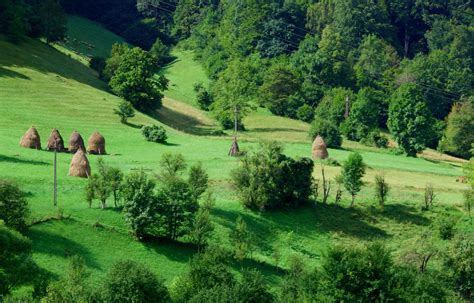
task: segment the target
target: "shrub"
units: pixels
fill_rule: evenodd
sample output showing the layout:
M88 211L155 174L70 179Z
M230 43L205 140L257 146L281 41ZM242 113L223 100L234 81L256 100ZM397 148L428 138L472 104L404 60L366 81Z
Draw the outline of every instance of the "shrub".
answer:
M114 109L114 113L120 117L120 122L124 124L126 124L128 119L134 117L135 115L135 111L131 103L126 101L123 101L118 104L118 108L116 109Z
M21 232L25 231L27 227L26 218L29 214L28 203L23 192L22 192L18 186L11 182L4 180L0 180L0 220L3 220L6 226L14 229Z
M153 56L155 60L158 65L162 66L167 63L170 59L170 52L168 47L163 43L159 37L158 37L152 46L149 52Z
M144 126L142 129L142 133L144 137L145 137L147 141L159 143L166 143L168 137L165 128L161 126L154 125L152 126Z
M120 261L115 264L105 278L102 288L103 300L106 302L115 302L119 303L134 302L138 303L143 302L170 302L169 292L162 282L158 280L156 276L145 266L132 261Z
M438 227L439 235L442 240L448 240L452 239L455 233L455 223L452 219L446 218L441 218L438 223Z
M104 77L103 76L103 72L105 68L106 64L106 59L102 57L97 56L93 56L90 61L89 63L89 67L98 72L100 78Z
M343 165L342 172L343 183L346 190L350 193L352 197L351 206L355 205L354 204L356 194L360 191L363 184L362 179L365 173L366 165L364 164L362 156L358 153L352 153L347 160Z
M448 275L452 284L455 288L467 301L472 300L472 290L474 283L474 277L473 273L474 269L474 264L473 260L474 250L473 242L469 238L459 237L448 247L448 249L444 255L444 268Z
M326 146L332 148L340 148L342 143L342 138L338 128L331 122L318 117L316 117L311 124L309 135L314 140L318 134L325 140Z
M241 158L241 166L232 172L232 181L238 192L240 200L246 207L259 210L280 208L286 206L295 207L305 203L308 199L312 190L312 182L313 160L306 158L295 160L282 154L282 147L274 142L273 143L263 144L259 150L251 154L247 154Z
M434 191L434 187L430 184L427 184L425 187L423 204L422 209L423 210L428 210L433 206L436 195Z
M466 101L465 102L454 104L451 112L447 118L447 126L443 138L440 143L440 149L445 152L468 159L471 153L470 152L471 146L474 142L474 102Z
M381 134L378 130L374 130L369 133L366 138L361 141L362 143L370 146L374 146L380 148L387 148L389 142L387 137Z
M202 83L195 83L194 86L194 91L196 92L197 96L197 100L196 100L199 106L202 110L208 111L211 104L212 104L213 100L212 96L209 91L206 90Z
M376 175L375 178L375 196L377 201L381 207L383 207L385 203L389 191L389 187L385 180L385 177L382 175Z
M297 109L297 114L296 114L298 119L308 123L312 121L314 118L314 110L310 105L306 104L303 105Z

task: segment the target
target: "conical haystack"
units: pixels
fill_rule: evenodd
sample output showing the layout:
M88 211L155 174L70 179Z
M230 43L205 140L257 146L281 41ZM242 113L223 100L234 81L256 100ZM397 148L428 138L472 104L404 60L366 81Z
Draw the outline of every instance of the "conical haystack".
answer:
M234 136L234 139L228 154L229 156L233 156L234 157L239 155L240 153L239 145L238 144L237 140Z
M55 151L61 152L65 150L64 143L64 141L61 135L57 129L55 128L53 128L53 129L50 136L48 140L47 146L47 150L52 151L57 150Z
M83 139L80 134L76 131L74 131L71 135L68 144L68 148L69 152L74 153L78 150L80 149L85 150L84 142Z
M88 152L92 154L97 154L101 155L106 154L105 145L105 139L100 133L96 131L89 137L88 144Z
M28 130L23 136L20 142L20 146L26 148L38 149L39 151L41 148L41 142L39 134L36 128L32 127L28 129Z
M313 159L319 159L323 160L328 158L329 154L328 155L327 147L322 137L318 135L315 139L312 146L312 155Z
M85 178L88 178L91 174L91 170L89 162L87 158L83 149L79 148L73 157L71 161L69 172L69 176Z

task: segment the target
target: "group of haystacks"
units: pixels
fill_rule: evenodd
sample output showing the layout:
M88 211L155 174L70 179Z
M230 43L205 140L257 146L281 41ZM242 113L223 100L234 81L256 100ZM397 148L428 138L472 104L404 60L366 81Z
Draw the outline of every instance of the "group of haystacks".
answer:
M75 131L70 136L67 150L64 144L64 141L58 129L54 128L53 129L48 140L46 150L51 151L75 153L71 161L69 172L69 176L88 178L91 174L91 170L89 162L86 156L86 150L83 138L82 137L79 132ZM39 133L35 127L31 127L23 136L20 142L21 147L41 150L41 141ZM105 145L105 138L100 133L96 131L89 138L87 152L91 154L103 155L106 154Z

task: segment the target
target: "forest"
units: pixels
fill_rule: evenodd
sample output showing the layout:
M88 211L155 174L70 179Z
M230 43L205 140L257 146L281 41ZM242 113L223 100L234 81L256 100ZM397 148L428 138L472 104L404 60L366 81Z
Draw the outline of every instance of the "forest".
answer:
M80 83L100 90L99 104L77 99L88 109L105 107L114 99L114 108L98 118L95 128L104 127L116 142L128 135L124 150L92 161L83 183L68 183L65 193L80 188L71 200L86 202L76 218L76 205L52 214L27 201L36 199L33 185L41 188L40 182L7 170L0 172L0 302L471 302L473 298L474 268L471 209L474 197L474 2L467 0L49 0L0 0L0 53L0 81L20 76L3 72L22 65L2 61L2 46L25 48L36 40L60 52L77 41L68 34L72 15L94 22L123 40L112 44L107 55L85 55L89 75L71 62L71 70L82 77ZM90 284L90 262L83 257L67 252L67 263L56 277L37 264L34 232L39 224L54 222L79 222L93 212L105 213L87 227L115 232L126 228L125 236L143 245L170 245L194 251L170 283L158 277L144 257L101 264L99 279ZM352 227L348 226L329 236L331 243L310 265L304 258L280 252L287 248L271 246L270 241L289 244L291 240L262 240L265 219L278 226L298 211L330 213L323 224L340 214L356 229L370 230L365 242L344 242ZM166 71L179 61L176 51L189 52L205 73L206 80L188 83L192 90L180 93L217 127L210 132L189 140L187 132L166 122L158 115L170 106L169 94L176 84ZM304 133L313 144L324 138L321 157L300 157L299 142L280 140L291 145L289 156L281 143L246 140L261 112L306 126ZM253 149L234 152L235 163L224 162L214 154L222 139L243 136L239 144L252 144ZM30 160L11 160L18 154L3 156L7 149L0 149L0 162L42 166L31 154L20 155ZM406 171L392 188L392 178L377 170L391 159L394 171ZM450 181L456 176L456 201L451 204L450 189L440 188L446 177L439 171L448 170ZM294 230L302 243L316 238L302 226L274 238L291 237ZM429 173L409 166L426 158L426 150L444 155L428 161ZM229 211L227 201L238 202L230 224L221 222ZM7 108L8 96L0 95L5 121L13 121ZM396 235L384 236L385 231L364 226L377 223ZM434 182L412 185L407 183L421 176ZM125 159L133 146L145 155ZM277 125L265 125L264 137L275 131ZM391 236L408 238L413 242L392 242ZM432 233L418 227L434 221ZM268 281L268 266L279 282ZM67 51L64 60L74 60L76 53ZM8 124L0 135L10 140ZM195 121L191 118L177 115L179 122ZM42 127L51 126L42 118L35 120ZM89 128L87 118L73 117ZM299 247L311 260L315 253ZM159 146L159 152L151 154L150 146ZM409 216L405 210L418 203ZM366 204L370 195L376 206ZM49 215L40 220L35 212ZM69 81L68 72L58 73ZM295 131L293 124L284 131ZM219 238L228 230L222 243Z

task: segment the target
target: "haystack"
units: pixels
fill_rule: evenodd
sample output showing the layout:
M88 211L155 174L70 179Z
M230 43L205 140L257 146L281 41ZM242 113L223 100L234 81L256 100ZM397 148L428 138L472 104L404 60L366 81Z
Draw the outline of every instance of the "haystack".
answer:
M315 139L312 146L312 155L313 159L318 159L322 160L327 159L329 155L327 149L327 147L322 137L318 135Z
M85 178L88 178L91 174L91 170L89 162L87 158L83 149L79 148L73 157L71 161L69 172L69 176Z
M64 144L64 141L61 135L57 129L55 128L53 128L53 129L50 136L48 140L47 146L47 150L52 151L57 150L55 151L62 152L65 150Z
M36 128L34 127L30 127L26 133L25 133L20 142L20 146L26 148L38 149L39 151L41 148L41 142L39 134Z
M105 139L100 133L96 131L89 137L88 144L88 152L92 154L97 154L101 155L106 154L105 145Z
M239 155L240 153L239 144L238 146L237 138L234 137L234 139L228 154L229 156L233 156L234 157Z
M75 153L76 152L80 149L85 150L84 142L83 139L80 134L76 131L74 131L71 135L68 144L68 148L69 152Z

